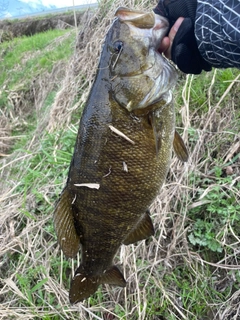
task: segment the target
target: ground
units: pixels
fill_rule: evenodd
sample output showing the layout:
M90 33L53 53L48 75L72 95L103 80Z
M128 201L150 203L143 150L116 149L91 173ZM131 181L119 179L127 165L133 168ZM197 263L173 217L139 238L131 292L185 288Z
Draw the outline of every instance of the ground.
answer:
M65 183L73 151L80 116L95 74L102 41L117 7L127 5L120 1L102 1L96 12L87 12L83 16L77 30L73 27L48 31L3 42L0 51L0 92L0 221L0 319L42 319L167 320L183 319L192 320L225 320L240 319L240 263L239 259L240 229L240 144L239 140L240 124L239 103L240 73L237 69L216 70L196 76L187 76L180 74L177 86L174 91L176 109L177 127L188 148L190 156L188 163L183 164L173 156L169 173L165 184L151 208L151 213L155 229L154 237L131 246L122 246L115 259L128 282L126 289L102 285L95 295L80 304L71 306L68 299L68 293L71 276L78 263L77 258L71 261L63 256L57 243L52 216L55 203ZM136 2L133 6L152 9L153 3Z

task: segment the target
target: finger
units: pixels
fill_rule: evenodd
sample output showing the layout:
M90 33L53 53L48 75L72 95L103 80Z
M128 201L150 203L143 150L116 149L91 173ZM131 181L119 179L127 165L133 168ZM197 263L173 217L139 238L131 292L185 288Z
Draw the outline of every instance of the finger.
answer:
M170 42L169 37L164 37L158 49L159 52L162 53L166 51L170 45Z
M169 34L168 35L170 42L170 44L166 51L164 53L168 59L171 59L171 49L174 38L180 26L184 19L185 18L181 17L177 19L175 23L170 30Z

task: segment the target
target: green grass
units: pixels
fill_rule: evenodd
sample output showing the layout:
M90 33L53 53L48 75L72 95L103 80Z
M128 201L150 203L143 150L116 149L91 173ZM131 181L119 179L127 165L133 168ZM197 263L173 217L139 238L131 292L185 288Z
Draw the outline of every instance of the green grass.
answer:
M41 188L51 183L52 186L56 186L54 193L51 194L51 200L56 200L62 188L57 186L62 185L63 181L66 180L69 165L73 151L73 147L75 138L75 134L70 130L64 132L58 131L60 132L50 134L48 133L44 136L41 139L37 149L33 152L23 148L24 144L28 141L28 135L18 142L15 146L15 151L20 152L31 157L30 163L28 157L24 160L15 164L12 173L17 175L20 172L22 172L22 176L16 188L16 192L24 193L24 200L22 203L22 213L29 218L36 220L38 215L46 214L45 215L51 214L52 209L47 200L46 195L42 193ZM31 211L27 210L27 195L29 194L33 195L37 206L35 210ZM55 149L57 144L60 149ZM58 171L58 175L54 174Z
M209 111L209 107L216 105L227 89L231 83L240 72L236 69L219 69L214 75L214 71L210 72L206 72L196 76L189 76L189 81L185 85L185 98L188 99L189 94L189 107L192 114L196 113L201 114L205 113ZM181 93L176 96L176 102L177 106L181 107L184 103ZM186 76L180 75L180 84L185 80ZM231 99L231 95L227 95L224 101L226 102ZM181 91L182 88L176 88ZM213 91L211 89L213 85Z
M50 72L53 66L57 61L66 60L71 56L73 49L73 43L75 35L74 32L67 30L59 30L51 30L29 37L25 36L20 38L16 38L9 42L4 42L0 44L0 50L1 54L0 67L1 71L0 76L0 86L7 86L7 90L14 90L16 86L25 84L26 89L29 82L39 75L46 71ZM65 40L54 43L52 42L62 36L69 34Z
M194 200L194 202L198 203L198 206L188 211L188 216L192 221L188 236L189 240L193 245L197 245L201 247L206 247L213 251L222 252L226 229L230 228L237 234L240 227L240 217L239 213L240 209L240 205L238 202L238 195L240 188L240 183L235 181L235 176L221 177L222 171L220 167L215 167L215 171L213 176L208 178L202 179L201 186L198 191Z

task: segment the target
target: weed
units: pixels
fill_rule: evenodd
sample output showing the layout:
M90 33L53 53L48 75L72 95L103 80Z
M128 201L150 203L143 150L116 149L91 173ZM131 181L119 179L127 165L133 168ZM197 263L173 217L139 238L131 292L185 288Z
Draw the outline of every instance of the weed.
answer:
M213 182L212 179L204 179L201 187L198 191L198 198L194 201L199 202L199 205L188 212L189 218L194 218L195 221L190 225L189 234L189 241L194 245L204 246L213 251L222 252L224 245L228 240L225 235L229 233L226 229L231 228L237 235L240 225L240 217L239 215L240 205L237 201L237 196L240 184L236 183L236 187L232 187L234 180L232 176L224 178L221 177L222 173L222 169L216 166L215 171L215 177Z

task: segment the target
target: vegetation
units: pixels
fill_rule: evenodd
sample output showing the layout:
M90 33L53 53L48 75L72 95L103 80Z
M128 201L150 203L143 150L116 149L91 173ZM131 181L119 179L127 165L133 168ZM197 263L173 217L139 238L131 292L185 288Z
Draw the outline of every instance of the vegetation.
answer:
M97 13L86 13L84 23L80 28L79 38L75 40L76 30L54 30L28 37L18 38L0 45L0 210L0 319L49 319L156 320L174 320L178 319L197 320L227 320L240 318L240 257L239 253L240 237L240 148L239 139L240 123L239 70L216 70L196 76L179 76L178 85L174 92L176 99L177 128L188 145L190 156L188 163L183 164L173 155L170 171L165 184L151 208L155 229L155 236L150 239L133 245L121 247L116 257L128 282L126 289L116 287L102 286L97 293L82 303L72 306L68 302L68 294L70 279L79 261L64 258L57 244L52 218L54 205L65 183L72 155L81 112L94 76L101 47L101 42L117 7L121 5L149 9L155 4L149 1L118 1L101 1ZM104 15L101 6L105 8Z

